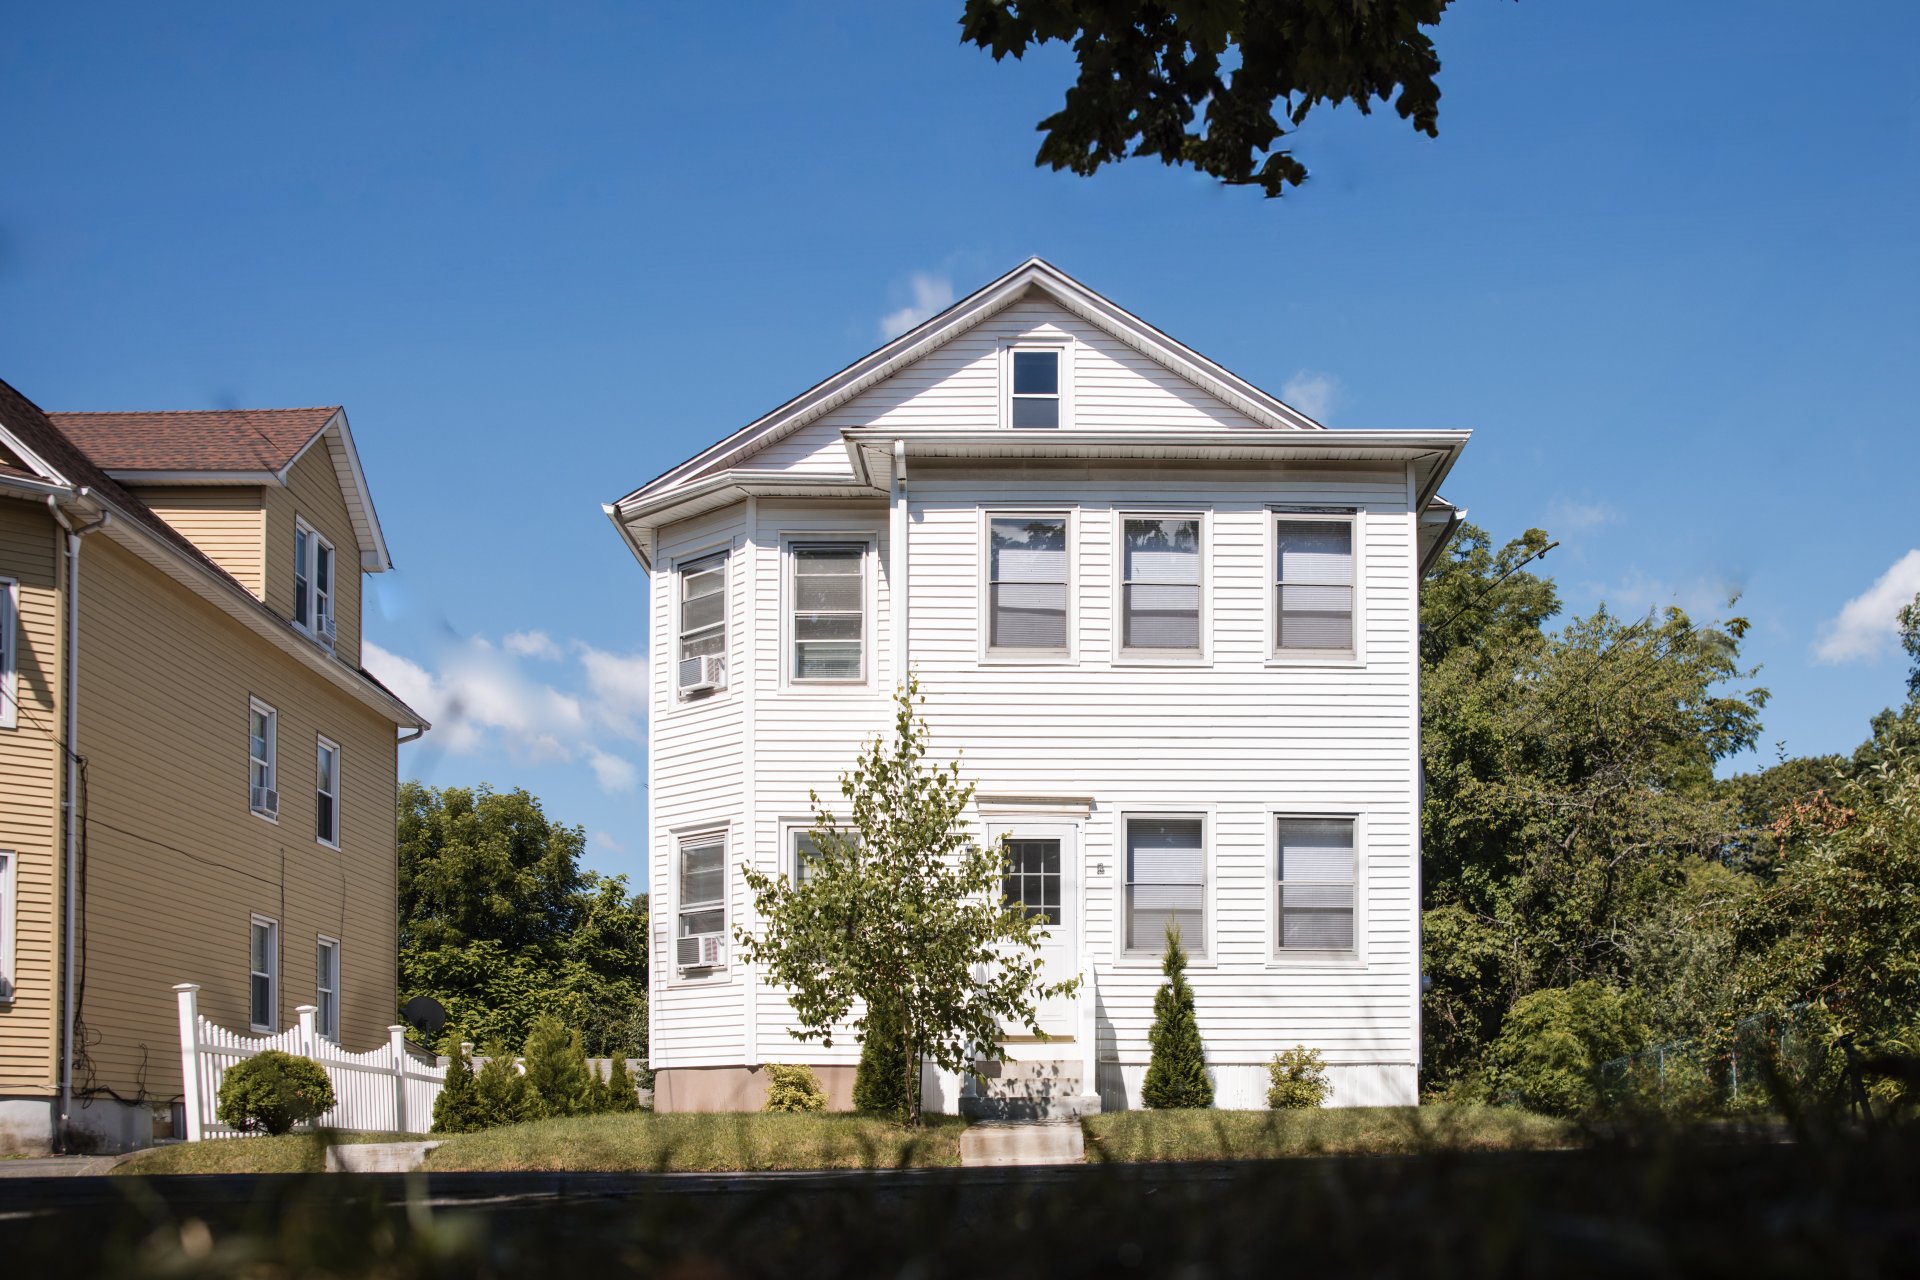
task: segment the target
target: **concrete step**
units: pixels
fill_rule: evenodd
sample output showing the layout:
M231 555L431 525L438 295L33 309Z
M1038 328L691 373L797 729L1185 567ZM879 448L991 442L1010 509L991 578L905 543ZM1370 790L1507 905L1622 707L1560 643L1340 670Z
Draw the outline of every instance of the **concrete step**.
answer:
M984 1079L970 1080L963 1088L959 1103L960 1114L977 1119L1006 1120L1072 1120L1101 1111L1099 1096L1084 1086L1082 1064L1077 1061L1027 1061L979 1064Z
M1080 1163L1085 1159L1083 1135L1078 1123L1013 1123L988 1121L970 1126L962 1135L960 1147L961 1164L968 1167L1071 1164Z

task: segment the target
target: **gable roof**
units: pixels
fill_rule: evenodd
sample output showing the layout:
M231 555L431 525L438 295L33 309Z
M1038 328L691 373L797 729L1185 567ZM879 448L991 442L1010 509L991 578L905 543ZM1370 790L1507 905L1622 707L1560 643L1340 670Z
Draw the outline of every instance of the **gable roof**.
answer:
M384 572L393 566L342 406L302 408L192 411L56 412L45 415L107 474L125 483L197 485L259 484L285 486L290 469L314 446L324 440L354 527L363 571Z
M1325 430L1318 422L1154 327L1040 258L1034 257L674 468L628 494L615 505L621 506L640 495L715 472L809 424L1025 297L1037 293L1131 347L1265 427L1280 430Z
M109 471L210 472L279 471L293 462L340 411L340 406L314 408L136 412L51 412L47 416L102 468Z
M248 589L78 447L42 409L4 380L0 380L0 446L26 464L24 468L0 467L0 486L47 497L57 504L75 511L110 537L301 662L401 724L426 729L428 722L364 670L325 653L293 632L291 623L275 614Z

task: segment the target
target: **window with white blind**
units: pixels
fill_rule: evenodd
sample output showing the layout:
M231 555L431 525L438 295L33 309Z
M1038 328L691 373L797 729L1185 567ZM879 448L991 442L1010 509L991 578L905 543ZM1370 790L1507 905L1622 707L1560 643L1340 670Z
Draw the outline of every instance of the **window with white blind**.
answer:
M714 833L681 838L678 849L677 896L677 924L675 942L675 965L678 970L710 970L724 966L726 954L726 842L724 834Z
M1206 955L1206 822L1199 816L1127 817L1126 822L1126 850L1127 866L1125 944L1128 952L1158 955L1163 951L1169 925L1178 929L1185 950L1191 955Z
M324 936L317 939L316 956L316 1001L315 1030L322 1038L338 1043L340 1038L340 1003L339 999L340 945L338 941Z
M683 698L726 687L727 618L726 614L728 553L721 552L685 562L679 566L677 690Z
M18 723L18 679L17 672L18 584L15 580L0 578L0 728L15 729Z
M274 1031L277 1012L278 924L270 918L256 915L251 918L249 1007L251 1028L257 1031Z
M1128 517L1122 518L1122 618L1121 641L1124 651L1137 654L1198 655L1202 650L1201 617L1202 580L1201 521L1198 517Z
M11 1003L14 993L16 914L16 855L10 850L0 850L0 1004Z
M1298 517L1282 515L1275 520L1274 650L1282 654L1350 656L1354 653L1353 600L1354 567L1352 519L1341 517Z
M790 680L797 682L859 682L865 679L865 569L867 546L862 542L807 542L791 542L788 553L791 651Z
M1069 577L1067 516L1063 515L994 515L989 517L988 618L988 647L991 652L1065 655L1068 651L1068 615Z
M277 713L273 707L257 699L250 699L249 716L249 805L253 814L277 821L278 798L277 789Z
M317 741L316 776L316 841L336 849L340 847L340 747L321 736Z
M1352 952L1355 947L1356 870L1355 822L1352 818L1278 817L1276 839L1275 940L1279 951Z

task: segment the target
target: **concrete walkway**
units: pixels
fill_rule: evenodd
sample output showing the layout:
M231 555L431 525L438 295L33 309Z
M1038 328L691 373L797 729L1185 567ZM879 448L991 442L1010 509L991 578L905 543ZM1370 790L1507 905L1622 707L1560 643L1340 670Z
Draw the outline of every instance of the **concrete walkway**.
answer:
M0 1178L34 1178L92 1176L104 1174L125 1157L110 1156L50 1156L0 1159Z
M1076 1121L994 1121L976 1122L967 1128L961 1138L960 1153L962 1167L1080 1164L1084 1162L1084 1141L1080 1124Z
M329 1172L377 1173L403 1173L418 1168L428 1153L442 1145L440 1141L353 1144L345 1143L329 1147L326 1154L326 1167Z

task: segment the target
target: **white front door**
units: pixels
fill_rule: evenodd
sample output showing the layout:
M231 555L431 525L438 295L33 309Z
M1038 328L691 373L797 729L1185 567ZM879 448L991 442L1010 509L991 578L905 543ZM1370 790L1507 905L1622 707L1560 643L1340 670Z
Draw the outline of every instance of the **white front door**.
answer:
M1077 827L1069 822L1044 823L1014 821L992 824L989 835L1005 837L1007 867L1003 881L1003 901L1042 918L1045 928L1040 952L1042 980L1049 984L1071 981L1079 972L1077 937L1079 915ZM1051 1036L1072 1036L1076 1030L1076 999L1060 996L1040 1003L1040 1027ZM1010 1036L1030 1036L1029 1027L1007 1028Z

